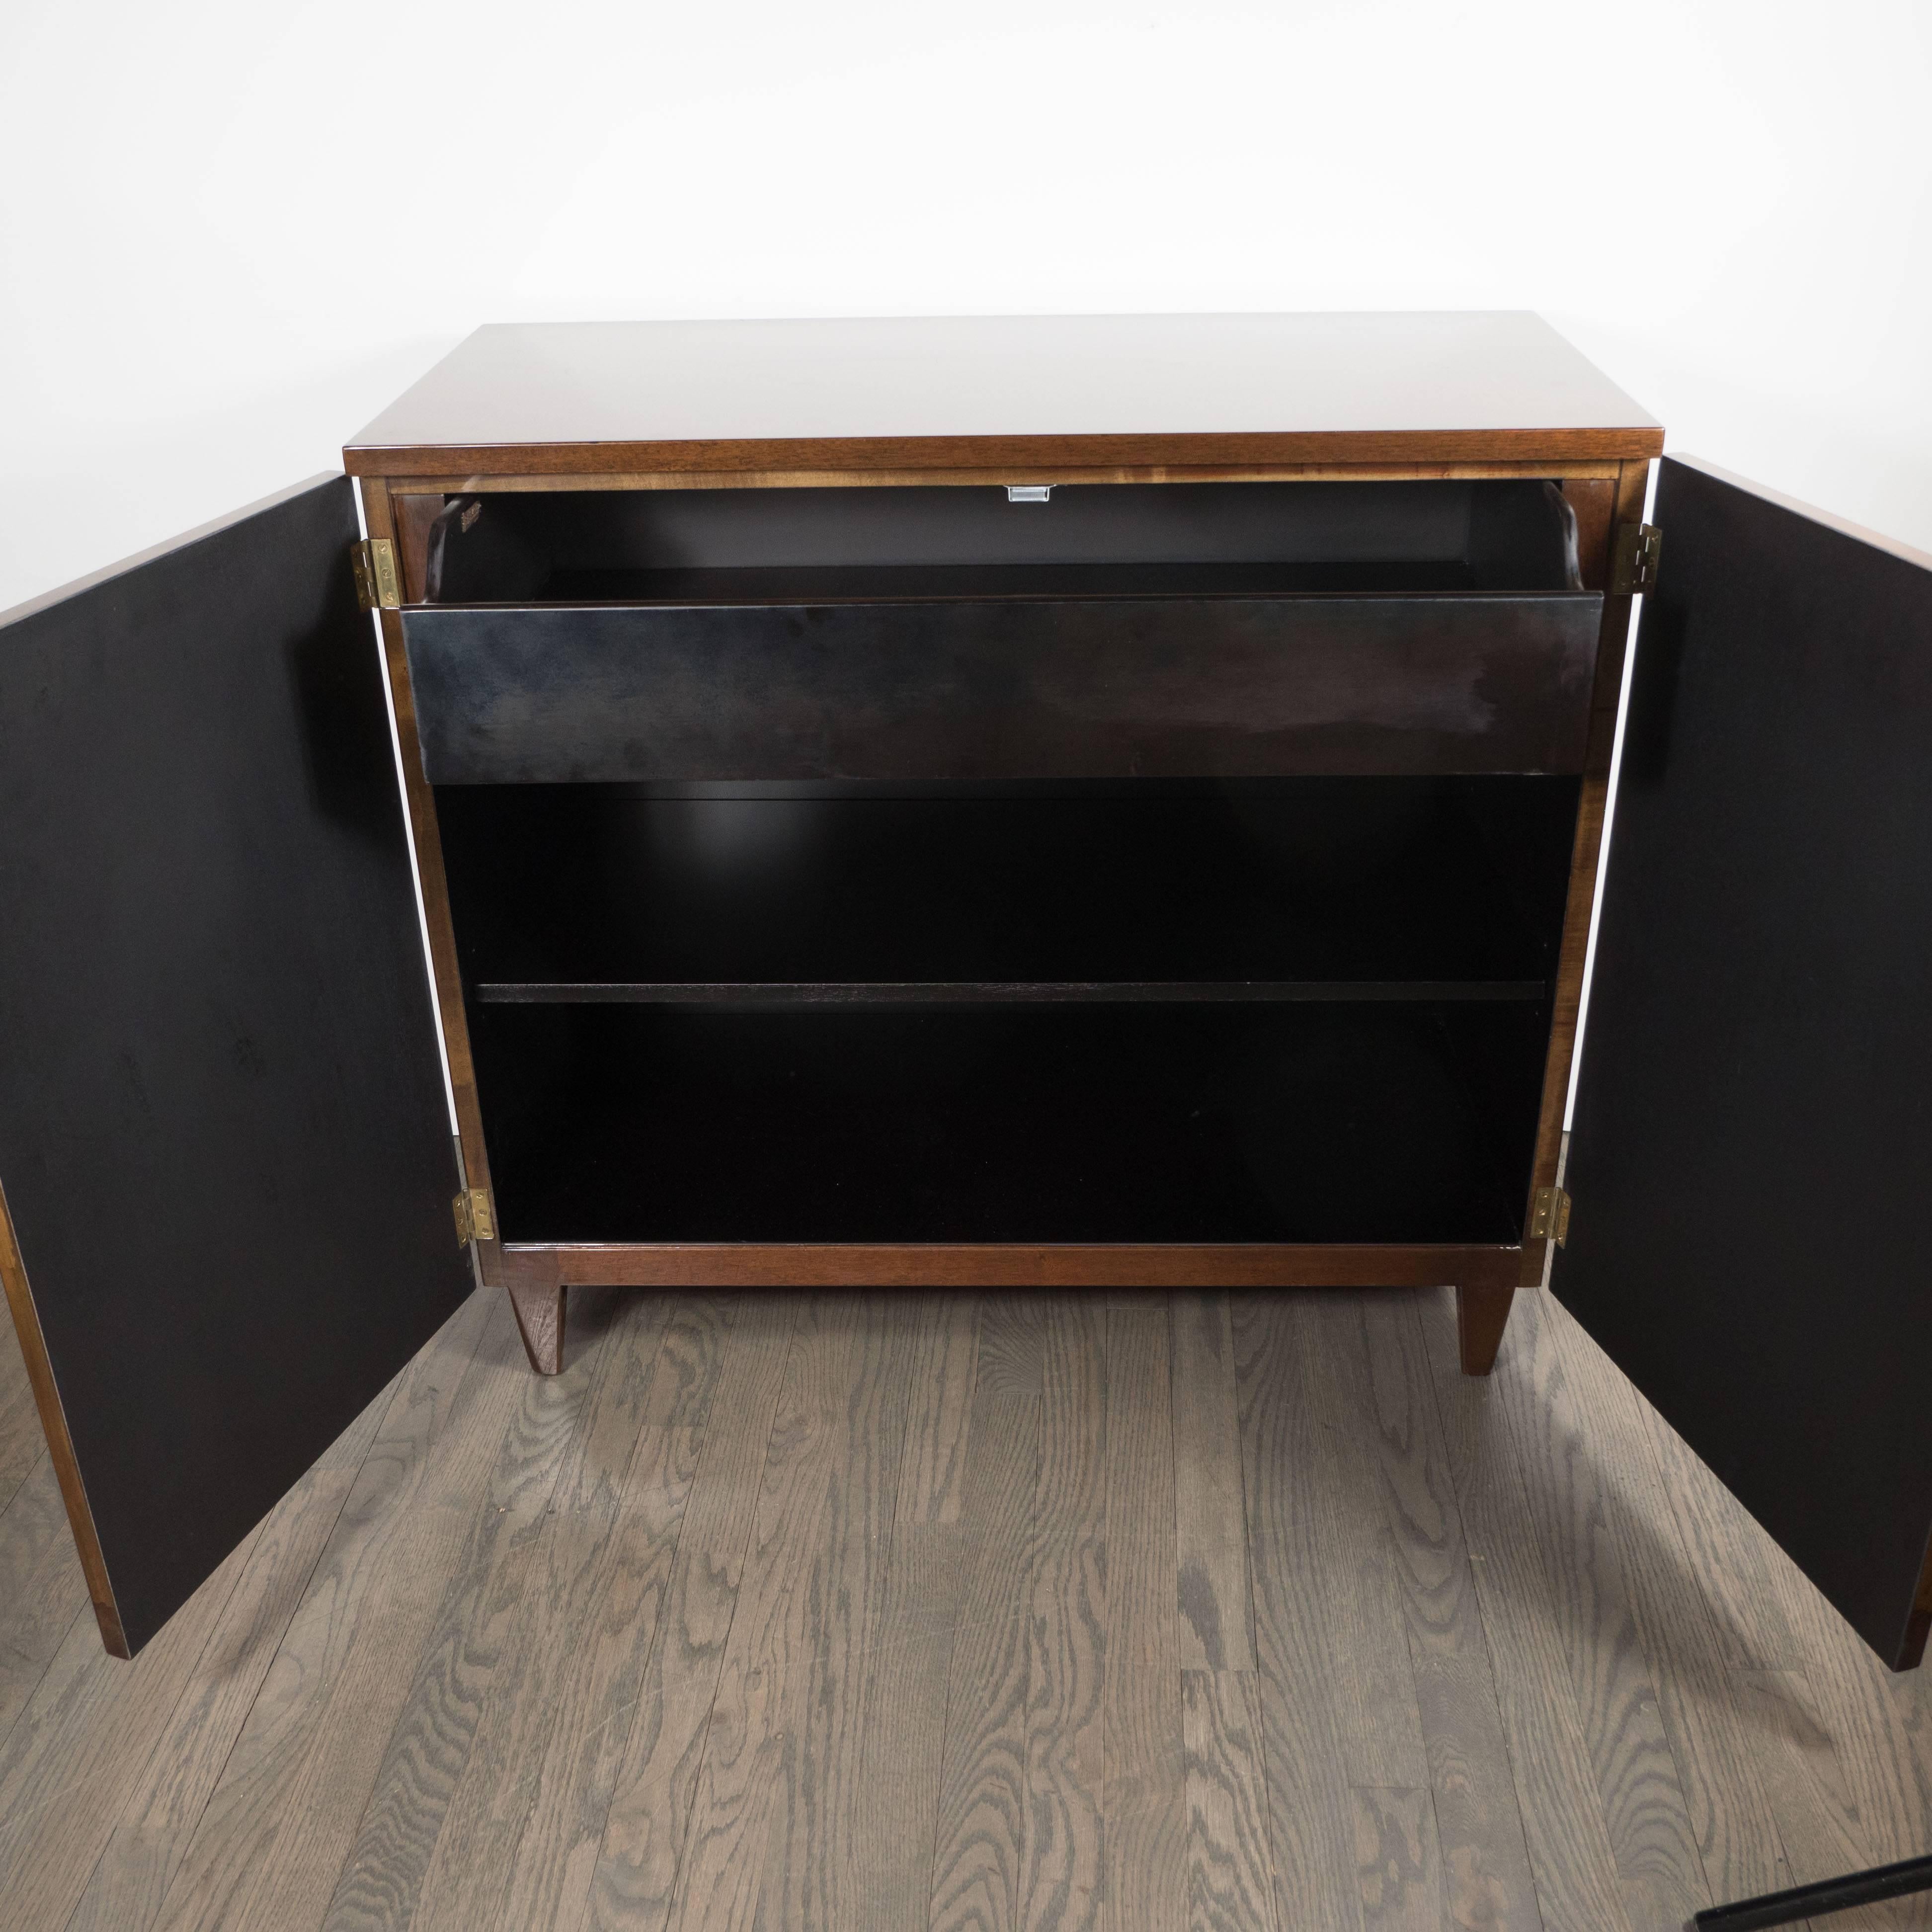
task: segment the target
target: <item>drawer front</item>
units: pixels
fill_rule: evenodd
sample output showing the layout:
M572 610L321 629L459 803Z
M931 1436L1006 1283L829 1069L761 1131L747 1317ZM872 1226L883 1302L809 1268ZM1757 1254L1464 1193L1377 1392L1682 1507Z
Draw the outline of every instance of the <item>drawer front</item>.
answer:
M1584 752L1601 598L1576 594L1509 596L1046 599L781 605L412 608L402 617L426 776L436 784L732 779L1214 776L1580 771Z

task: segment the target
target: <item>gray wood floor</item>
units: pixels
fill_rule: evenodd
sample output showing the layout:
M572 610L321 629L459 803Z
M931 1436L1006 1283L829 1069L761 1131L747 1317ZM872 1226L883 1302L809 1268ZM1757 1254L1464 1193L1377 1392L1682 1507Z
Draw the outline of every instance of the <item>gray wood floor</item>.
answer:
M938 1928L1547 1928L1650 1932L1716 1900L1932 1849L1932 1691L1877 1664L1552 1301L1522 1295L1494 1378L1461 1378L1445 1294L728 1298L578 1294L566 1372L546 1382L526 1372L502 1297L473 1298L131 1666L103 1658L11 1338L0 1345L0 1922L9 1928L490 1927ZM1924 1900L1832 1919L1834 1928L1932 1924Z

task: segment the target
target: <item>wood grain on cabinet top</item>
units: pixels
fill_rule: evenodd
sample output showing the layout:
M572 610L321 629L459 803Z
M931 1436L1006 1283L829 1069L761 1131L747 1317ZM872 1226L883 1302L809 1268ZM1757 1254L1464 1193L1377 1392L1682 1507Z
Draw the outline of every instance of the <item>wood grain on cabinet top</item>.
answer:
M1192 466L1600 460L1650 457L1662 449L1661 428L1538 316L1522 312L1180 315L494 325L478 328L347 445L344 459L351 473L406 476L1024 466Z

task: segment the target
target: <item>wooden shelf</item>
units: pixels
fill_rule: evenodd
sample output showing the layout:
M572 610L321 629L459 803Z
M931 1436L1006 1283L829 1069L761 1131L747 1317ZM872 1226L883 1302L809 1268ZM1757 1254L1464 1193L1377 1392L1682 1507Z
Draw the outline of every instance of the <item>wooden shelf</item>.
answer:
M1370 980L668 982L486 982L473 987L475 999L484 1004L721 1006L765 1008L886 1006L1340 1003L1344 1002L1502 1002L1541 1000L1548 996L1546 981L1521 980L1454 981Z
M1516 1242L1528 1180L1534 1112L1520 1105L1545 1052L1548 1008L1540 1003L1396 1002L850 1006L813 1012L710 1006L478 1006L472 1039L490 1124L490 1168L506 1240Z
M1474 780L1321 780L1251 784L1066 785L1044 796L1001 788L736 787L682 795L603 785L444 788L436 800L465 980L480 1003L560 997L502 990L510 987L944 986L1348 986L1348 993L1244 997L1383 998L1362 986L1545 982L1555 970L1576 798L1574 780L1516 777Z

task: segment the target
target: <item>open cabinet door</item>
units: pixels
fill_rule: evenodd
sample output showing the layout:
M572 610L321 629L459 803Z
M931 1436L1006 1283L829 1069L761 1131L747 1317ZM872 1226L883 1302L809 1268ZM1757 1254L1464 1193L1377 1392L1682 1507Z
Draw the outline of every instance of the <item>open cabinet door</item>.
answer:
M1662 568L1640 626L1567 1178L1574 1205L1570 1240L1552 1276L1556 1294L1874 1648L1896 1669L1919 1661L1932 1606L1932 1279L1926 1239L1932 1179L1932 562L1690 461L1665 460L1656 497Z
M353 592L350 551L357 532L350 483L340 476L313 483L0 620L0 1264L106 1645L118 1654L136 1651L445 1319L471 1286L451 1210L454 1168L376 644Z

